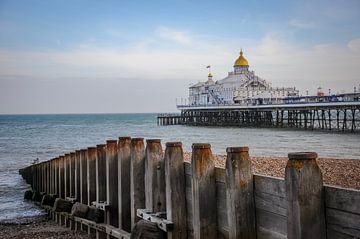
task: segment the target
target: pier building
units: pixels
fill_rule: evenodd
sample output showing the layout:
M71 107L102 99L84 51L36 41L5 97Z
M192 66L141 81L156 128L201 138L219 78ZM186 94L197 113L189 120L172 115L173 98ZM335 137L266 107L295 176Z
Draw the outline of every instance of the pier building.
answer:
M213 75L209 72L207 81L197 83L189 87L189 105L195 106L198 105L208 105L231 104L237 103L241 104L264 103L280 103L284 97L291 96L299 96L299 91L294 87L272 87L271 83L256 75L254 71L249 71L249 64L247 60L244 56L242 49L239 56L234 62L233 71L228 73L228 76L223 79L216 81L213 80Z

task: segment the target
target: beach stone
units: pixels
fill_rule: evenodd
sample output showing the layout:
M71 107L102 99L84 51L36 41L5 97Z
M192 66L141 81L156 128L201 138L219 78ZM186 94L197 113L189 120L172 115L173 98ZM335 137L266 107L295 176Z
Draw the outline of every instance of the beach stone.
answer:
M34 191L32 196L32 200L37 202L41 202L42 198L42 194L38 191Z
M135 222L134 228L131 234L131 239L166 239L166 233L157 227L157 224L155 223L143 220L141 220L136 223Z
M71 215L74 216L82 218L86 218L87 213L89 209L89 207L87 205L83 204L77 202L77 203L74 204L71 211Z
M86 219L93 221L97 223L101 223L104 222L104 212L101 210L94 207L88 207L88 211L86 217Z
M58 212L64 212L71 213L72 208L73 204L71 202L64 199L58 198L56 198L55 201L53 208L53 211Z
M34 192L32 190L28 190L26 191L25 191L24 195L24 199L27 200L32 200L32 199Z
M53 196L49 195L44 195L42 199L41 204L43 206L48 206L53 207L55 200L55 198Z

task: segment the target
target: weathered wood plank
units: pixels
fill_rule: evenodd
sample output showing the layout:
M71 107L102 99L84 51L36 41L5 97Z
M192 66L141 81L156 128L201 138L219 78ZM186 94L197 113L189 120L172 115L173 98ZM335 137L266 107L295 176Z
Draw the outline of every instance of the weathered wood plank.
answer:
M107 193L106 192L106 150L105 152L106 145L104 144L100 144L96 146L97 155L96 153L96 202L105 202Z
M256 223L258 235L264 232L264 229L267 233L266 234L282 235L286 237L287 233L287 218L284 216L260 209L256 208L256 215L257 221Z
M69 171L70 179L69 183L70 191L70 196L68 197L75 198L75 184L76 186L75 177L75 152L71 152L70 154Z
M255 213L253 185L253 178L250 159L248 151L249 151L248 147L227 147L226 171L226 175L225 179L226 183L227 213L229 228L229 238L249 238L256 239L255 218Z
M87 186L87 150L85 149L81 149L80 152L80 202L83 204L87 204L88 202L87 195L88 197Z
M360 238L360 215L335 209L327 208L326 211L326 216L327 228L352 237L355 238Z
M144 179L145 179L144 175L145 171L145 154L143 138L133 138L131 141L131 156L130 171L131 183L130 187L131 193L130 192L131 198L131 228L133 228L135 224L139 219L137 217L137 209L143 209L145 206L145 184Z
M145 207L153 212L165 212L166 208L166 203L165 182L164 157L160 139L149 139L145 141L147 143L145 151Z
M129 220L131 217L131 210L130 187L130 171L131 149L131 137L119 137L118 144L118 173L119 171L118 180L119 202L119 227L129 232L131 231L131 220Z
M281 197L271 194L259 192L255 192L255 207L261 209L277 214L281 215L286 217L287 215L286 203L286 199L285 197Z
M88 203L87 201L88 206L92 205L93 204L91 203L96 201L96 162L97 152L96 147L88 147L87 150L87 193Z
M169 142L166 144L165 157L165 171L166 193L166 207L167 219L173 222L174 226L173 230L167 233L168 239L183 239L187 238L186 217L187 219L186 210L186 187L184 166L183 159L183 151L181 142Z
M255 192L258 192L265 193L285 198L286 196L286 190L285 183L284 179L273 177L261 175L254 175L254 186Z
M75 186L75 194L74 194L76 199L80 202L81 196L80 185L81 187L80 176L80 154L81 154L80 150L76 150L75 153Z
M290 153L288 162L285 171L286 194L287 202L287 232L288 238L310 238L315 235L319 238L326 238L325 220L323 184L321 171L316 162L317 155L316 153L301 152L297 153Z
M118 151L117 140L107 140L106 149L106 174L107 196L107 202L109 206L109 210L106 213L107 223L113 226L118 227L119 225L118 210L118 155Z
M360 190L340 188L341 187L328 186L324 186L325 192L325 201L326 207L331 208L337 209L354 213L360 214Z
M193 144L192 149L192 184L193 214L193 222L194 238L198 239L203 238L217 238L217 219L216 210L208 210L211 208L216 208L216 201L215 168L210 144Z

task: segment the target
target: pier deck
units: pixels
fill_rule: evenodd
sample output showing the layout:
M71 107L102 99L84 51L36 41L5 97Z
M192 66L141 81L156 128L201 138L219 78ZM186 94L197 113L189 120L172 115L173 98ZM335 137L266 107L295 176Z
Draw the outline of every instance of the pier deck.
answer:
M291 128L308 129L312 130L316 129L342 131L360 132L360 101L345 101L341 102L318 102L304 103L280 104L256 105L207 105L195 106L181 105L177 108L181 110L181 114L159 114L157 118L158 125L188 125L211 126L227 126L250 127L264 127Z

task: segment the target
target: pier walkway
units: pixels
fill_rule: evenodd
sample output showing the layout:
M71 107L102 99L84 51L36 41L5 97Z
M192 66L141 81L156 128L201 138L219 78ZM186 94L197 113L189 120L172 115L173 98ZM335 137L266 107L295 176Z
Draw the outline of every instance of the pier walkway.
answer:
M178 114L159 114L157 118L158 125L188 125L211 126L227 126L250 127L264 127L291 128L308 129L312 130L316 129L342 131L360 132L360 101L340 101L332 102L298 102L278 104L260 104L242 105L238 104L216 105L198 105L194 106L188 105L178 105L178 109L182 112Z

